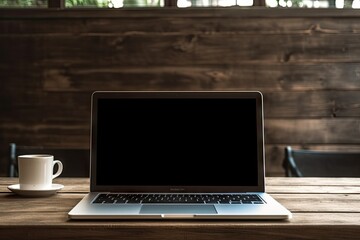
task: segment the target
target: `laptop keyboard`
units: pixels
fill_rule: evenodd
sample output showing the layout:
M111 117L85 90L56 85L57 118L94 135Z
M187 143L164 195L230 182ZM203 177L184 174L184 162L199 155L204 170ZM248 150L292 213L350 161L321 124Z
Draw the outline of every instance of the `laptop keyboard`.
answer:
M93 203L98 204L164 204L225 204L262 204L264 203L258 195L254 194L122 194L110 193L108 194L99 194Z

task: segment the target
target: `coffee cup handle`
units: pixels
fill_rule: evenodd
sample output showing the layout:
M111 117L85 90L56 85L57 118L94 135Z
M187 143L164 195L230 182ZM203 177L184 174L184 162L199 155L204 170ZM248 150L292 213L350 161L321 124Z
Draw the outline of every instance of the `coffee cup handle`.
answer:
M58 164L58 168L56 173L54 175L53 173L52 179L56 178L57 177L61 174L63 170L63 166L62 162L58 160L54 160L53 163L53 167L57 164Z

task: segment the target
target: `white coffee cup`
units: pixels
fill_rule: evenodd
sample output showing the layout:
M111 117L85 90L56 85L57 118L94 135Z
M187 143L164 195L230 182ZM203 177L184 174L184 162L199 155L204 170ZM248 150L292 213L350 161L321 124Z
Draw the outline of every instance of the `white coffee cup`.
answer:
M51 189L52 185L52 180L57 177L61 174L63 169L63 165L61 161L55 160L53 155L43 154L32 154L30 155L22 155L18 156L19 175L19 179L20 189L25 190L40 190ZM54 167L57 163L58 167L57 171L54 175Z

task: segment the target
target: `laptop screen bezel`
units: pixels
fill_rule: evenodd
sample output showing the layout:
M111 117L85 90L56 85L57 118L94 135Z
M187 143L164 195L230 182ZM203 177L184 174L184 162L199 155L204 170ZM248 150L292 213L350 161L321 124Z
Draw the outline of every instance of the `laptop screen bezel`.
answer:
M97 91L92 94L91 101L91 120L90 143L90 159L91 163L90 178L90 192L155 192L160 193L179 192L190 193L204 192L209 193L214 192L218 193L225 192L229 193L234 192L265 192L265 162L264 139L263 99L262 93L258 91ZM97 141L97 130L98 100L101 99L121 99L124 98L140 98L144 99L161 98L238 98L255 99L256 101L257 140L258 156L258 173L258 185L256 186L148 186L133 186L101 185L97 184L97 153L96 149Z

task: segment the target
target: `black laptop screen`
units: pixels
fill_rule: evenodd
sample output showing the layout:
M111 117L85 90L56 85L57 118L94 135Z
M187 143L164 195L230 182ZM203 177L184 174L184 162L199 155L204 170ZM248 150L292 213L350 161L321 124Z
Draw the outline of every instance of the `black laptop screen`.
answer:
M97 137L93 141L93 146L96 150L96 185L111 185L172 186L258 186L258 146L259 141L257 133L257 106L256 99L250 98L217 98L213 99L191 98L99 98L97 102L97 115L95 119L97 127L94 131Z

